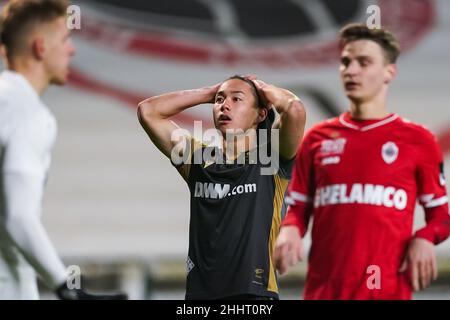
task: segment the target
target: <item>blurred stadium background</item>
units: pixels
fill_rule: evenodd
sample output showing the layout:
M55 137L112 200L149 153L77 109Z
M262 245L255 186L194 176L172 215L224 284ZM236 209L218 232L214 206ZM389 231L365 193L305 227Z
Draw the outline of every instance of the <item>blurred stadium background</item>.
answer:
M86 288L96 291L121 289L127 291L132 299L182 299L184 295L185 262L188 245L189 199L187 186L168 161L149 141L137 121L136 106L139 101L149 96L179 89L194 88L219 82L234 74L256 74L263 80L294 90L307 105L308 128L316 122L346 110L347 102L341 91L338 73L337 32L341 26L349 22L365 22L370 15L365 11L369 5L378 5L381 10L381 23L396 33L405 50L399 61L399 74L391 89L389 106L392 111L429 127L438 137L446 158L446 173L450 173L450 2L446 0L340 0L184 0L146 1L90 0L72 2L81 8L81 29L73 32L77 50L69 85L63 88L51 88L43 97L58 119L59 131L44 203L44 224L66 264L80 265ZM425 293L415 295L416 299L450 299L450 239L437 247L440 277ZM281 277L281 299L299 299L306 266L302 263L287 276ZM201 106L178 117L179 125L190 128L194 119L203 120L203 128L211 127L211 106ZM416 229L424 224L423 212L419 207L416 216ZM41 285L44 298L53 299L52 295Z

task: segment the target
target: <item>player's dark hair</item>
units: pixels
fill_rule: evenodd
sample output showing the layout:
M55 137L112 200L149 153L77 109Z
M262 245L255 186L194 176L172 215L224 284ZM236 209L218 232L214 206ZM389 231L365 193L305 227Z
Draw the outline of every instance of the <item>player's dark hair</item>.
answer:
M239 75L230 76L227 80L237 79L246 82L250 86L252 90L252 94L254 95L255 99L256 106L259 108L267 108L268 110L268 114L265 120L259 123L258 128L259 129L266 129L270 130L271 127L275 119L275 113L272 108L270 108L267 101L262 97L261 96L258 89L253 81L243 76Z
M5 49L8 60L15 56L23 50L26 37L33 27L37 24L51 23L56 19L66 15L69 1L65 0L10 0L3 8L0 17L0 40Z
M380 45L384 53L387 63L395 63L401 51L399 42L398 41L393 34L384 28L375 28L373 29L369 28L364 24L357 23L353 23L345 26L340 30L340 35L339 48L342 50L348 43L359 40L370 40L375 42Z

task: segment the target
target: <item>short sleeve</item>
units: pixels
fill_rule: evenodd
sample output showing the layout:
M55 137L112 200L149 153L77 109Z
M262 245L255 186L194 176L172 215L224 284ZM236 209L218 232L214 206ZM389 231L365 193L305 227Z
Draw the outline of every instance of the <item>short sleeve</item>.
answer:
M424 136L423 143L419 145L418 152L416 172L416 178L418 189L418 195L419 201L424 208L434 208L445 204L448 202L444 172L443 155L435 137L431 133L427 131Z
M288 192L285 201L288 206L288 211L283 223L284 226L290 225L294 225L298 227L303 237L306 232L310 216L312 212L313 197L315 192L314 185L314 178L313 155L311 147L311 136L307 135L304 140L303 140L296 158L291 181L288 188Z
M174 166L178 171L183 178L187 181L188 179L193 162L194 161L193 156L195 152L203 147L203 144L191 136L185 136L183 147L181 148L182 154L178 160L179 163L175 163L171 161Z
M291 180L292 176L292 172L295 161L296 158L294 157L291 159L286 159L280 155L279 160L279 173L280 177L287 180Z

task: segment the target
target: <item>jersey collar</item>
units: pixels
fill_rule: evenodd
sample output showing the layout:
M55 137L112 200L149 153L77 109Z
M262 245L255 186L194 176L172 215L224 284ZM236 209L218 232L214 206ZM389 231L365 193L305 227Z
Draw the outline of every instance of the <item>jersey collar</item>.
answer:
M359 131L366 131L377 128L392 122L396 120L399 116L396 114L392 113L385 117L381 119L356 120L352 118L349 112L344 112L339 118L340 123L345 126L352 129Z

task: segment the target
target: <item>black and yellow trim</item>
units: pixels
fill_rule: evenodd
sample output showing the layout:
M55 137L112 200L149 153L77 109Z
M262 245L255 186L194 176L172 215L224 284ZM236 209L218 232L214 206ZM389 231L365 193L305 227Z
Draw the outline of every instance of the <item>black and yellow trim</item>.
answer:
M269 239L269 279L267 290L273 292L278 293L279 290L276 279L275 270L273 263L273 253L275 242L279 233L280 228L281 224L281 214L282 208L285 192L288 186L289 180L281 178L278 174L274 176L275 184L275 192L273 202L273 212L272 221Z

